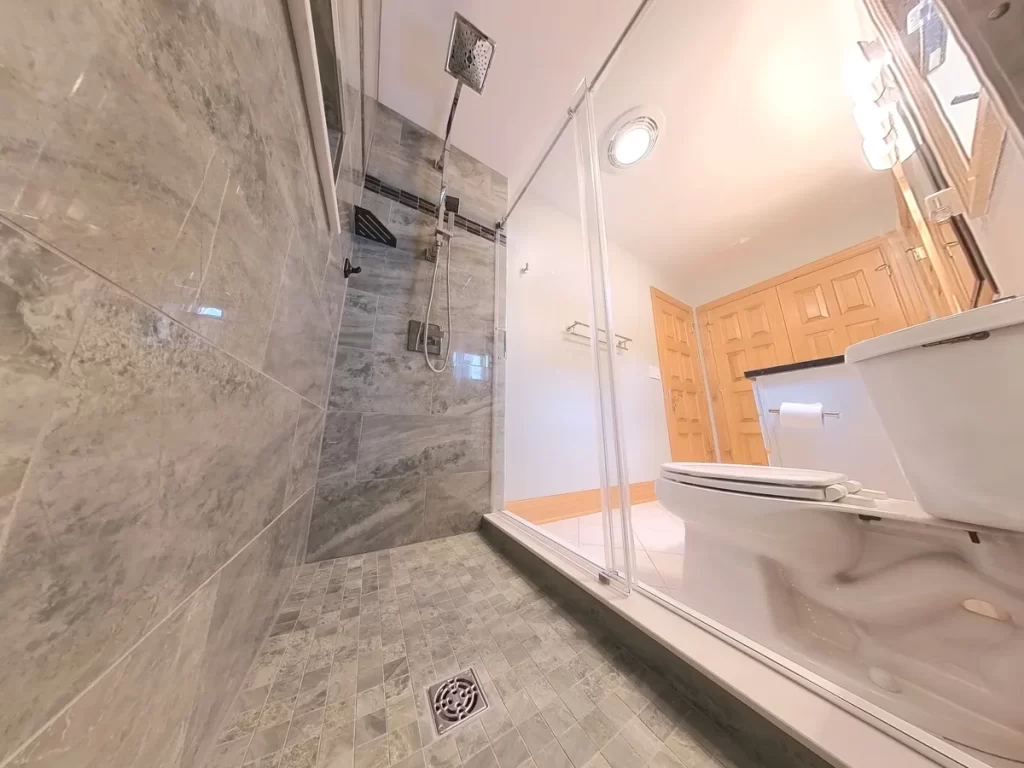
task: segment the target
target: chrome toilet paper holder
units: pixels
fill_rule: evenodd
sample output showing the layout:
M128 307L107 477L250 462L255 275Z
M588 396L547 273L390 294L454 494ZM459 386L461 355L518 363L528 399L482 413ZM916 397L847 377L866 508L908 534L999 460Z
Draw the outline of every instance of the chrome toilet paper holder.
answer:
M840 412L831 412L823 411L822 414L823 417L836 418L836 419L840 418ZM777 409L770 409L767 411L771 414L779 414L781 410Z

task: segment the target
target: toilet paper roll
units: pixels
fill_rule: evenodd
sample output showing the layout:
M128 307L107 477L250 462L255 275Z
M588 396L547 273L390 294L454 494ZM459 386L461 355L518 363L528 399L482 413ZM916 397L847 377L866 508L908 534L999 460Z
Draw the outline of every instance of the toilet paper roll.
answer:
M823 425L823 403L815 403L811 404L782 402L779 411L779 423L783 428L806 430L822 429Z

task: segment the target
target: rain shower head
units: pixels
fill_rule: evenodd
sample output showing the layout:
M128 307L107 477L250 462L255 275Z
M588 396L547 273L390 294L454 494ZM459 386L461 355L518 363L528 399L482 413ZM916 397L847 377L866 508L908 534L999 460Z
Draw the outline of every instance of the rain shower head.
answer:
M454 18L445 71L478 93L482 92L494 51L494 41L485 35L457 11Z

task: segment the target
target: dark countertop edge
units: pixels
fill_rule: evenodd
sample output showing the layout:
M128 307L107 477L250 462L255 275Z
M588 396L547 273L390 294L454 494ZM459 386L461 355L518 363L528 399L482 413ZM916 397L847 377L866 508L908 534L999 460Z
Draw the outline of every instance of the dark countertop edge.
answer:
M773 374L841 364L845 362L845 355L834 356L793 363L779 365L765 368L746 371L744 375L746 379L753 379L762 376Z

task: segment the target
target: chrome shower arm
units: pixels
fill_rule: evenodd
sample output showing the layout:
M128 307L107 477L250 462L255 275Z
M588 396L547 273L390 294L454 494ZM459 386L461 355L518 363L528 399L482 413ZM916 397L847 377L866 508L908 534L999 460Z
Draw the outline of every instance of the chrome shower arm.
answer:
M446 126L445 138L442 152L439 158L435 163L436 169L443 171L447 163L450 150L451 133L453 125L454 118L459 101L463 84L462 79L458 80Z

